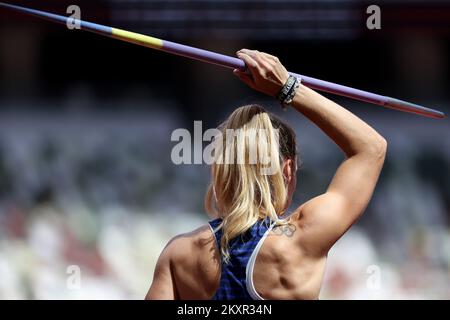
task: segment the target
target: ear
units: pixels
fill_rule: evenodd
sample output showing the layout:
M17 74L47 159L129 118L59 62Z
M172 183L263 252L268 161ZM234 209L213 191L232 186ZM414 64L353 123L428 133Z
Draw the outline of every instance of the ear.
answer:
M295 174L295 163L292 159L288 159L284 161L283 168L283 175L285 179L286 184L289 184Z

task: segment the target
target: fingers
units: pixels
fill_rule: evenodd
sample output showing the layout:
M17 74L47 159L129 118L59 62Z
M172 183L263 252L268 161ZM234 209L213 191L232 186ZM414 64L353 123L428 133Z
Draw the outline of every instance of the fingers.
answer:
M266 57L260 52L256 50L253 50L243 49L238 52L245 54L249 56L256 62L259 67L263 67L267 68L269 65L267 57Z
M249 53L250 52L245 52L242 50L241 50L237 52L237 56L242 59L245 63L248 69L251 73L252 74L256 74L258 71L258 65L257 61L255 61Z
M275 96L286 81L288 74L286 70L276 57L271 55L254 50L242 49L237 52L238 57L244 61L250 74L237 70L233 73L240 78L246 84L255 89L271 96Z
M278 63L279 61L279 59L277 57L264 52L261 52L262 55L269 60L273 62Z
M242 52L252 57L255 61L270 65L272 65L275 63L279 63L279 59L278 58L274 56L264 52L260 52L256 50L253 50L243 49L238 52Z
M243 49L238 52L238 57L244 60L249 70L252 75L254 80L258 81L259 78L265 78L270 67L269 63L265 60L259 52L252 50Z

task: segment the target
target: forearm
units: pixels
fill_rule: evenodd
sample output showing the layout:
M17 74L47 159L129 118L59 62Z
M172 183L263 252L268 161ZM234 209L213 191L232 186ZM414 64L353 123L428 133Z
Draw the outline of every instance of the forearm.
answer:
M327 134L344 152L349 157L356 155L379 155L383 153L386 145L385 140L372 128L360 119L345 109L305 86L301 85L293 99L292 106L313 122ZM289 75L287 71L277 58L267 54L245 49L238 51L238 57L244 60L252 76L237 69L233 71L241 80L254 89L260 91L273 97L277 95L286 83Z
M343 151L349 157L357 154L366 153L377 153L384 148L385 142L383 137L367 124L349 111L311 89L301 85L296 94L292 103L292 107L301 113L314 123L332 139Z

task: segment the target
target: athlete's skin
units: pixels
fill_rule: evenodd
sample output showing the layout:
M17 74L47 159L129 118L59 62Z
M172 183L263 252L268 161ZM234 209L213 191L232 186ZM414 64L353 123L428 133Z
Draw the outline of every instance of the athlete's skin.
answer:
M264 242L256 260L253 277L256 290L264 299L318 299L323 277L328 252L335 242L351 227L364 211L372 195L385 159L387 144L386 140L371 127L347 110L305 86L301 86L293 100L292 107L313 122L339 146L347 157L339 167L325 192L303 204L293 212L291 223L291 232L272 231ZM160 256L155 270L153 282L145 299L210 299L218 288L220 276L220 256L209 226L205 225L190 233L178 236L171 240ZM252 88L271 96L276 96L288 78L288 72L276 57L257 51L242 49L237 53L238 57L244 60L251 74L246 74L237 70L233 71L235 75ZM282 166L289 189L289 197L286 207L290 204L296 184L296 159L287 159Z

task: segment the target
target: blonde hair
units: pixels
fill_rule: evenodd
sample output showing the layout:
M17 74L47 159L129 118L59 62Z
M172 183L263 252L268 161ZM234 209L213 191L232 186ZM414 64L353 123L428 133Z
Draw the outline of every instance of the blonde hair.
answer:
M212 179L205 198L205 207L209 214L220 217L222 221L217 229L222 229L221 252L225 261L229 262L229 242L236 237L244 233L260 220L269 217L271 221L281 225L287 223L278 217L285 208L288 195L282 168L283 160L296 158L296 142L295 133L290 127L258 105L247 105L237 109L218 128L221 134L215 138L216 147L215 158L211 169ZM271 159L269 164L260 159ZM268 164L273 169L267 174ZM257 154L257 161L252 161ZM232 137L228 134L233 131Z

